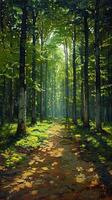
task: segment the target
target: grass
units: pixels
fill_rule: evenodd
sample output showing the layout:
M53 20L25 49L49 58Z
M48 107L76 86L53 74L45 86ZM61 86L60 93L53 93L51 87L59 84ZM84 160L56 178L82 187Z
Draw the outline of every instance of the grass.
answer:
M46 121L42 122L44 123L38 123L33 126L27 126L27 135L21 138L16 138L15 136L17 125L15 124L8 125L6 124L0 131L1 147L3 147L0 151L1 152L0 155L2 161L2 165L6 167L6 168L10 167L11 168L15 168L17 164L19 164L25 160L27 159L27 154L33 150L37 148L44 142L48 139L48 133L46 132L50 127L52 124ZM12 139L15 138L14 140Z
M75 139L80 138L80 143L81 151L84 152L88 151L90 156L90 160L94 160L92 161L97 162L108 164L108 162L110 163L112 156L112 124L103 124L103 130L105 131L100 132L96 132L94 126L95 128L95 124L92 121L91 123L91 129L89 130L83 129L82 126L74 127L72 124L71 129L72 137ZM85 153L85 157L86 155L86 153ZM111 164L112 166L112 161Z

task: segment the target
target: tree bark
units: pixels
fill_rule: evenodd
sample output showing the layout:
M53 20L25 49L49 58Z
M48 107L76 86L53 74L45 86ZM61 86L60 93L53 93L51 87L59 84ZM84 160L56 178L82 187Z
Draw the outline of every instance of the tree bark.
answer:
M0 3L0 30L2 33L3 29L3 0L1 0Z
M20 46L20 59L19 76L19 88L20 86L19 95L19 102L18 117L18 121L17 134L25 134L26 132L26 79L25 75L26 77L25 68L25 51L26 39L27 25L26 20L27 22L27 6L26 1L24 1L22 11L22 20L21 29Z
M68 124L69 118L69 87L68 72L68 49L67 40L65 40L64 50L65 56L65 91L66 105L66 121Z
M73 107L72 105L73 109L73 121L76 126L77 124L77 117L76 102L76 28L74 23L73 37Z
M83 48L82 44L79 50L80 52L81 68L81 111L80 109L81 117L82 122L84 119L83 115L84 117L84 104L83 100L84 94L84 86L83 88L84 84L84 72L83 65L84 67L83 53Z
M88 78L88 56L89 58L88 50L89 46L88 48L89 35L88 22L87 12L86 14L85 12L84 19L84 25L85 41L85 56L84 71L84 86L83 84L84 88L84 95L83 100L84 106L83 125L85 128L89 128L89 93Z
M10 95L9 99L10 105L10 117L9 115L10 119L10 122L13 122L14 118L14 86L13 73L13 67L12 70L12 78L10 80Z
M44 110L43 105L43 61L41 61L40 70L40 85L41 89L40 96L40 121L43 121L44 116L43 115ZM44 43L43 38L43 23L42 21L41 33L40 37L41 41L41 57L43 54L43 47Z
M3 80L2 93L2 102L1 100L2 104L1 109L2 110L1 115L1 120L0 125L3 126L5 121L5 113L6 109L5 111L6 107L5 108L6 100L6 78L4 74L3 76Z
M45 97L44 95L45 101L45 115L44 113L45 117L46 119L47 117L47 100L48 90L47 92L48 88L48 64L47 57L46 57L45 70Z
M101 87L100 72L100 55L99 40L99 11L100 1L98 1L96 0L95 7L95 62L96 78L96 128L98 131L101 130Z
M32 11L33 28L33 34L32 32L33 41L33 45L32 60L32 80L33 84L32 93L32 117L31 121L33 125L34 124L36 123L36 88L35 90L36 82L36 37L35 30L36 16L34 9Z

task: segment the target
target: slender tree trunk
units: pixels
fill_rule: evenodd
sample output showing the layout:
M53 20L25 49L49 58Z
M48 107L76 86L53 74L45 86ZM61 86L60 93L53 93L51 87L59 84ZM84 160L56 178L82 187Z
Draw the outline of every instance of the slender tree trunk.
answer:
M84 63L83 56L83 46L81 46L79 50L80 52L81 68L81 112L80 110L81 115L81 119L83 122L84 118L84 116L83 118L84 114L84 104L83 100L84 94L84 71L83 67Z
M27 17L27 7L26 2L25 0L23 4L22 15L22 20L21 29L20 46L20 60L19 77L19 104L18 117L18 121L17 134L25 134L26 132L26 83L25 78L26 80L25 75L26 77L25 70L25 51L26 39L27 23L26 25Z
M96 0L95 7L95 61L96 77L96 128L97 130L101 130L101 87L100 72L100 55L99 40L99 9L100 1L98 1Z
M69 87L68 72L68 49L67 40L65 40L64 50L65 54L65 88L66 102L66 121L68 124L69 118Z
M33 41L33 45L32 60L32 80L33 84L32 93L32 117L31 121L33 125L34 124L36 123L36 88L35 90L36 84L36 37L35 30L36 16L34 9L32 11L33 27L33 35L32 33Z
M6 78L4 74L3 77L3 81L2 94L2 106L1 119L1 125L2 127L5 121L5 112L6 106L5 108L6 100Z
M40 121L43 121L44 116L43 115L44 108L43 107L43 62L42 60L40 67L40 85L41 89L40 96ZM41 55L43 55L43 47L44 43L43 38L43 23L42 21L41 34Z
M9 63L9 64L11 68L11 78L9 83L10 87L10 91L9 100L10 104L9 109L10 107L9 114L10 122L13 122L14 118L14 77L13 79L14 73L14 66L13 68L12 63ZM13 44L13 40L12 42L13 37L13 33L11 25L10 28L10 38L11 36L10 43L10 50L11 48L10 53L12 56L13 50L12 52ZM12 3L11 1L11 10L13 8Z
M111 60L110 55L111 55L110 51L111 52L110 46L108 46L107 53L107 65L108 79L108 84L109 88L108 89L108 105L107 103L108 115L109 115L108 120L110 123L112 121L112 73ZM108 36L109 44L111 44L110 39L111 37L109 32L108 31ZM109 86L110 84L111 86L111 87Z
M86 13L85 12L84 21L84 25L85 41L85 56L84 71L84 96L83 100L84 106L83 125L85 128L89 128L89 93L88 78L88 56L89 58L88 51L88 47L89 35L88 22L88 18Z
M45 93L44 97L45 101L45 113L44 114L46 119L47 117L47 99L48 91L47 93L48 87L48 83L47 85L48 81L48 61L46 59L45 68Z
M10 114L9 112L10 116L10 122L13 122L14 118L14 86L13 73L13 68L12 71L12 78L10 80L10 95L9 99L10 105Z
M3 29L3 0L0 0L0 30L2 33Z
M51 79L51 89L52 87L51 93L52 91L51 96L51 105L52 117L53 120L54 116L54 74L52 72Z
M77 113L76 106L77 108L76 103L76 27L74 23L73 39L73 121L76 126L77 124Z

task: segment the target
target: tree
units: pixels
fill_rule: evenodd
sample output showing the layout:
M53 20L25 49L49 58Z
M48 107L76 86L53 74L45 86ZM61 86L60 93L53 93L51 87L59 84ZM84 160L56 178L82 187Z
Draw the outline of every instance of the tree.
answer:
M96 128L97 130L101 130L101 87L100 72L100 55L99 40L99 11L100 1L98 1L96 0L95 3L95 62L96 78Z
M64 49L65 57L65 91L66 105L66 120L67 124L69 120L69 87L68 83L69 85L68 72L68 50L67 39L65 39Z
M25 69L25 49L26 41L27 25L27 1L25 0L22 4L22 19L21 28L20 45L20 58L19 75L19 100L18 117L18 121L17 134L25 134L26 132L26 83L25 78L26 80Z
M76 102L76 26L74 23L73 30L73 121L76 126L77 124L77 114L76 107L77 109Z
M84 14L84 25L85 41L85 61L84 66L83 70L84 68L84 74L83 72L84 78L84 86L83 84L84 90L84 95L83 99L84 97L83 101L84 105L83 112L83 125L85 128L89 128L89 93L88 78L88 55L89 57L88 52L88 47L89 49L88 44L89 35L88 24L88 15L86 11Z
M36 24L35 26L36 22L36 13L34 8L32 8L32 14L33 28L32 32L33 44L32 61L32 80L33 84L32 91L32 117L31 121L33 125L34 124L36 123L36 88L35 90L36 84L36 37L35 28Z

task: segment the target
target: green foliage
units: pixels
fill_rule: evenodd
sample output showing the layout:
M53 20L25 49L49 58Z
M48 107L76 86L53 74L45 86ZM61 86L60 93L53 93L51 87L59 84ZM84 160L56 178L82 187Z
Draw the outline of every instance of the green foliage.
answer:
M17 138L14 142L14 144L7 145L11 147L9 147L5 146L5 151L1 150L1 155L3 158L3 163L5 166L6 167L11 167L15 168L16 165L24 161L27 157L27 152L30 152L35 149L39 147L42 143L47 141L48 137L49 137L47 132L46 132L52 125L53 124L46 121L42 122L44 123L37 123L37 124L33 126L29 126L27 129L28 134L22 138ZM2 136L1 134L2 139L4 138L5 143L3 144L6 144L7 139L9 142L9 136L13 138L15 133L14 131L16 130L16 124L11 124L13 125L6 125L3 127L2 128Z
M26 154L21 153L17 152L17 150L13 147L7 149L2 153L1 154L3 157L4 161L4 165L7 167L11 167L15 168L15 166L25 160L25 158Z
M71 126L71 131L73 140L77 138L80 144L81 151L84 153L85 157L84 159L87 159L95 162L96 163L106 163L107 161L110 162L112 154L111 155L112 149L112 132L106 131L105 130L111 130L109 129L110 127L112 128L111 124L104 125L104 131L100 132L96 132L95 129L92 128L96 126L95 125L92 121L91 124L92 126L90 130L83 129L82 126L76 127ZM87 151L89 151L89 154L87 154Z
M22 139L18 141L17 142L15 145L18 146L25 148L35 148L39 146L40 145L38 137L30 135L31 136L27 136L27 137Z

